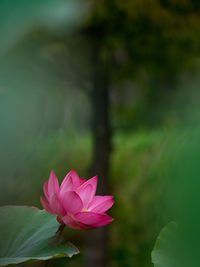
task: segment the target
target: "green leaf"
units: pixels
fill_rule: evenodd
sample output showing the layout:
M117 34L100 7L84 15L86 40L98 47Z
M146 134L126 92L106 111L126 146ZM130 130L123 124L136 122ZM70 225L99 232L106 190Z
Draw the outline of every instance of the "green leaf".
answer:
M172 267L179 266L178 263L176 251L173 249L176 247L177 239L177 225L175 222L171 222L165 226L161 231L156 241L154 248L152 252L152 262L154 263L154 267Z
M0 266L5 266L11 264L17 264L28 261L35 260L47 260L56 257L72 257L73 255L78 253L78 249L73 246L69 244L61 245L54 241L57 239L55 235L56 231L58 230L59 224L56 220L55 215L49 214L44 210L40 210L36 208L32 207L16 206L6 206L4 207L0 207Z

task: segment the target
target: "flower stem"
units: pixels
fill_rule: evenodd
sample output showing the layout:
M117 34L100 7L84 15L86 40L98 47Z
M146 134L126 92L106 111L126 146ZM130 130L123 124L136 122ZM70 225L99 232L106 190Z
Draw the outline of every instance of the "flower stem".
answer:
M65 227L65 224L61 224L57 232L55 233L59 236L61 236Z
M60 237L61 237L62 234L65 227L65 224L61 224L59 227L59 228L56 233L57 236ZM49 267L50 265L51 260L46 260L44 263L44 267Z

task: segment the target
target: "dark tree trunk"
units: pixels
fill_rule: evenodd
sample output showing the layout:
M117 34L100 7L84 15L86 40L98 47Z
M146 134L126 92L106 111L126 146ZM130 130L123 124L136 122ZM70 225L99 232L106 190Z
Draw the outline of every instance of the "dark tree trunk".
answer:
M93 75L92 80L93 80L91 96L92 114L92 124L93 146L93 152L92 163L89 172L91 176L98 175L98 189L97 193L103 195L107 194L111 194L108 176L109 174L109 168L111 148L111 136L109 116L109 73L106 68L104 64L100 61L99 55L98 42L93 41L94 49L92 58L93 64ZM108 266L108 230L109 226L100 228L94 230L88 231L86 241L87 249L86 247L85 264L88 267L104 267Z
M107 88L100 87L100 83L99 83L92 95L93 105L92 111L93 121L93 154L92 163L89 171L91 175L98 175L98 194L108 194L110 189L109 181L108 176L110 159L111 145L111 137L109 121L109 93Z

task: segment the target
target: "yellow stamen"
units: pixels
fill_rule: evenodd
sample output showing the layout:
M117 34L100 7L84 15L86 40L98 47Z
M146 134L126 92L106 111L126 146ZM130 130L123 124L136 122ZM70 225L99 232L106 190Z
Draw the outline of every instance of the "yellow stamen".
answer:
M87 209L83 209L82 212L88 212L88 210Z

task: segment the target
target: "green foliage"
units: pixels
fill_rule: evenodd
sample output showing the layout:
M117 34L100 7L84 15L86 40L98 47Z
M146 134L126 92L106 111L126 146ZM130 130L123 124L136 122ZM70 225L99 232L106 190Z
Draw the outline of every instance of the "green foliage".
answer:
M56 239L55 233L58 230L59 224L56 220L55 216L48 213L44 210L40 210L36 208L31 207L15 206L6 206L0 208L0 266L5 266L11 264L17 264L29 261L44 260L61 257L72 257L73 255L78 253L78 251L75 247L68 244L63 243Z
M83 176L87 177L87 171L91 158L91 153L92 141L89 135L81 137L73 133L68 135L64 133L56 134L51 133L47 136L42 136L35 139L31 139L27 142L24 142L21 146L20 150L16 150L12 158L5 157L1 162L2 174L0 181L0 186L5 189L0 196L1 205L10 204L14 203L18 205L24 204L37 206L40 205L39 196L42 192L43 183L47 180L52 169L55 171L60 182L63 180L67 172L74 168L79 173ZM12 161L12 170L8 171L7 166L11 164ZM2 178L7 177L6 180Z
M124 266L128 267L137 266L142 266L147 267L151 266L150 258L150 254L153 246L155 235L159 231L162 224L158 219L158 215L160 212L159 203L161 194L160 185L160 181L156 173L160 166L160 158L166 146L166 135L159 131L141 131L134 134L117 133L114 139L115 150L112 157L111 168L111 179L117 205L113 207L114 216L117 223L113 223L112 228L112 240L113 266Z
M5 52L22 37L25 33L38 27L43 27L53 29L59 31L68 31L74 28L74 26L78 24L83 13L83 7L77 15L77 8L80 8L80 1L62 0L55 1L53 0L28 0L30 1L22 0L17 1L13 0L0 0L0 31L1 39L0 50L0 54Z
M151 1L153 0L143 1L139 0L135 1L112 0L110 1L100 1L96 3L91 21L92 26L99 30L102 38L102 56L108 61L117 63L112 68L116 78L116 73L120 71L119 77L126 75L134 77L136 73L144 74L140 77L146 79L145 73L159 74L159 80L163 76L170 75L171 78L194 62L195 58L199 53L199 45L200 41L199 34L199 8L196 8L197 2L188 0L182 1L177 0L173 1ZM187 12L180 12L181 8Z
M200 132L199 128L191 127L182 133L178 134L168 148L164 151L166 155L167 153L169 158L165 157L165 167L163 179L163 195L162 197L165 204L162 214L170 220L174 220L178 223L176 227L170 224L162 230L158 238L152 254L152 259L156 267L194 267L199 266L199 252L200 254L199 243L200 231L199 227L200 221L199 194L200 182L199 178L200 174L200 164L199 166L200 154L199 140Z

